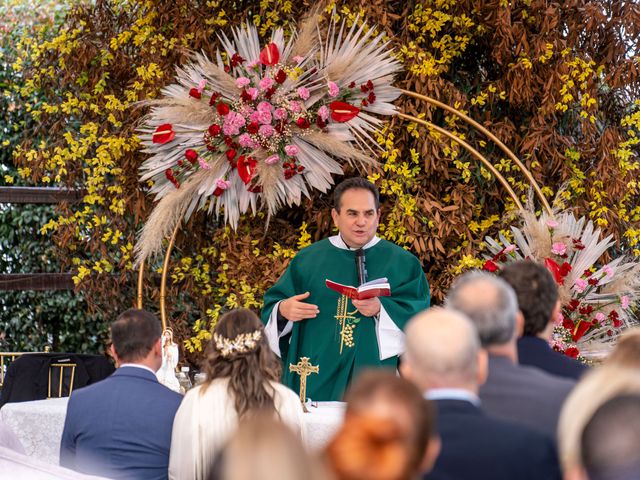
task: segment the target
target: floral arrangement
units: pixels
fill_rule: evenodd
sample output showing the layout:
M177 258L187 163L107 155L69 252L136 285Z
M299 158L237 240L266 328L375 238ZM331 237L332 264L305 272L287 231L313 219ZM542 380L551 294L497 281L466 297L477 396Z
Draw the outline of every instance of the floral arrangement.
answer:
M597 263L614 243L611 236L601 239L601 229L594 229L593 223L584 217L577 219L570 212L544 213L538 217L531 211L521 212L522 228L511 227L514 239L512 244L502 233L497 241L489 237L485 239L492 256L486 258L483 269L494 273L505 263L517 260L528 259L544 264L552 274L558 286L562 306L561 317L557 319L552 340L553 348L574 358L579 357L584 360L595 360L607 354L621 330L637 324L633 309L637 301L640 284L640 262L630 261L621 256L603 264Z
M233 40L221 35L224 52L217 51L215 63L200 53L188 66L178 69L177 82L163 89L163 99L144 102L152 106L139 135L150 157L141 167L141 182L152 181L151 191L159 201L143 230L137 249L139 261L158 250L162 240L182 217L187 218L197 209L205 209L218 215L223 212L225 221L236 229L240 214L265 206L270 216L284 205L299 204L310 188L326 192L333 183L332 175L343 174L340 160L361 168L375 164L372 147L377 144L371 134L379 129L382 121L372 114L391 115L396 112L392 102L400 93L390 84L400 67L379 35L357 22L344 35L345 25L330 24L325 39L321 38L317 15L311 15L289 41L285 42L282 29L274 30L270 43L261 48L256 27L249 25L233 30Z

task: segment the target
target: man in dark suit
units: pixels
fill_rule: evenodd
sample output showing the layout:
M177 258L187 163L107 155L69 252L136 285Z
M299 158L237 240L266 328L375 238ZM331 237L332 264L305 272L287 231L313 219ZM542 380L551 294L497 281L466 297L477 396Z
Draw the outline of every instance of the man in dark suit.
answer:
M553 350L549 345L549 341L553 333L554 323L560 314L561 306L559 299L558 288L550 272L541 264L527 260L509 263L500 271L499 276L505 280L514 290L516 294L520 312L524 318L524 329L523 336L518 339L518 360L520 364L534 366L552 374L577 380L588 370L587 366L581 362Z
M517 338L522 328L522 318L518 316L518 306L516 296L512 288L503 280L494 275L483 272L470 272L458 278L449 292L446 301L446 305L467 315L477 328L482 346L489 352L489 371L487 381L480 387L480 397L483 407L487 413L509 420L518 422L546 433L554 439L560 410L565 399L575 384L573 380L551 375L537 368L519 365L517 353Z
M111 325L112 353L119 367L111 376L102 381L73 392L69 401L61 443L60 464L80 472L120 479L167 479L169 453L173 421L182 397L159 383L154 373L160 368L162 359L160 322L154 315L143 310L130 309L123 313Z
M412 318L406 329L407 346L401 369L402 374L414 382L437 405L437 423L442 445L440 454L431 473L425 476L425 480L540 480L554 480L560 478L560 469L553 441L544 434L520 425L484 415L478 395L479 384L486 378L487 362L486 352L481 350L478 335L472 323L461 313L440 308L432 308Z

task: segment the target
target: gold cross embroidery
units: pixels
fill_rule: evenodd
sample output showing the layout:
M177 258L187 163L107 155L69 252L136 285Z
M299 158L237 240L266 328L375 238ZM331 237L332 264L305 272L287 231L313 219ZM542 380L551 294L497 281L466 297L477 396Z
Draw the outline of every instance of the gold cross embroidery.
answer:
M351 312L348 312L349 298L345 295L341 295L338 301L337 308L337 312L335 317L339 324L340 328L340 353L341 355L345 344L348 347L353 347L355 344L353 338L353 331L359 320L354 316L358 311L357 309Z
M309 361L309 357L301 357L299 362L296 364L289 364L289 372L297 373L300 377L300 400L302 404L304 411L307 412L305 405L306 399L306 393L307 377L312 373L319 373L319 365L312 365Z

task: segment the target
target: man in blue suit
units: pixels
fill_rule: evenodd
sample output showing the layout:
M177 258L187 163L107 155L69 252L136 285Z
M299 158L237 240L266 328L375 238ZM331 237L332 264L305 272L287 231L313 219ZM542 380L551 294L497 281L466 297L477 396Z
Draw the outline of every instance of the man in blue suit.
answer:
M407 346L401 369L402 374L414 382L436 406L438 430L442 446L434 467L424 480L559 480L561 476L556 452L552 440L544 434L520 425L489 416L483 412L478 394L479 385L487 376L487 353L481 349L478 334L474 326L466 316L457 312L440 308L432 308L412 318L406 329Z
M552 335L555 321L561 310L557 285L547 268L536 262L526 260L509 263L498 274L512 287L516 294L520 311L524 319L524 329L523 336L518 339L518 362L523 365L527 365L539 368L551 374L577 380L589 369L585 364L553 350L549 345L549 341Z
M167 479L169 453L173 421L182 397L159 383L155 374L162 362L161 338L161 326L159 320L152 314L143 310L130 309L121 314L110 326L113 355L119 368L107 379L73 392L69 400L61 443L60 460L61 465L83 473L105 476L118 479Z

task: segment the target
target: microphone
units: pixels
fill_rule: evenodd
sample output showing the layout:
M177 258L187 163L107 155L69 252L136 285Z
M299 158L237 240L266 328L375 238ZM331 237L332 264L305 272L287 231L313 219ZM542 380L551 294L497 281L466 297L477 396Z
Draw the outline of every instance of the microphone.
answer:
M367 274L365 260L365 254L363 249L360 248L355 251L355 257L356 269L358 276L359 286L367 282Z

